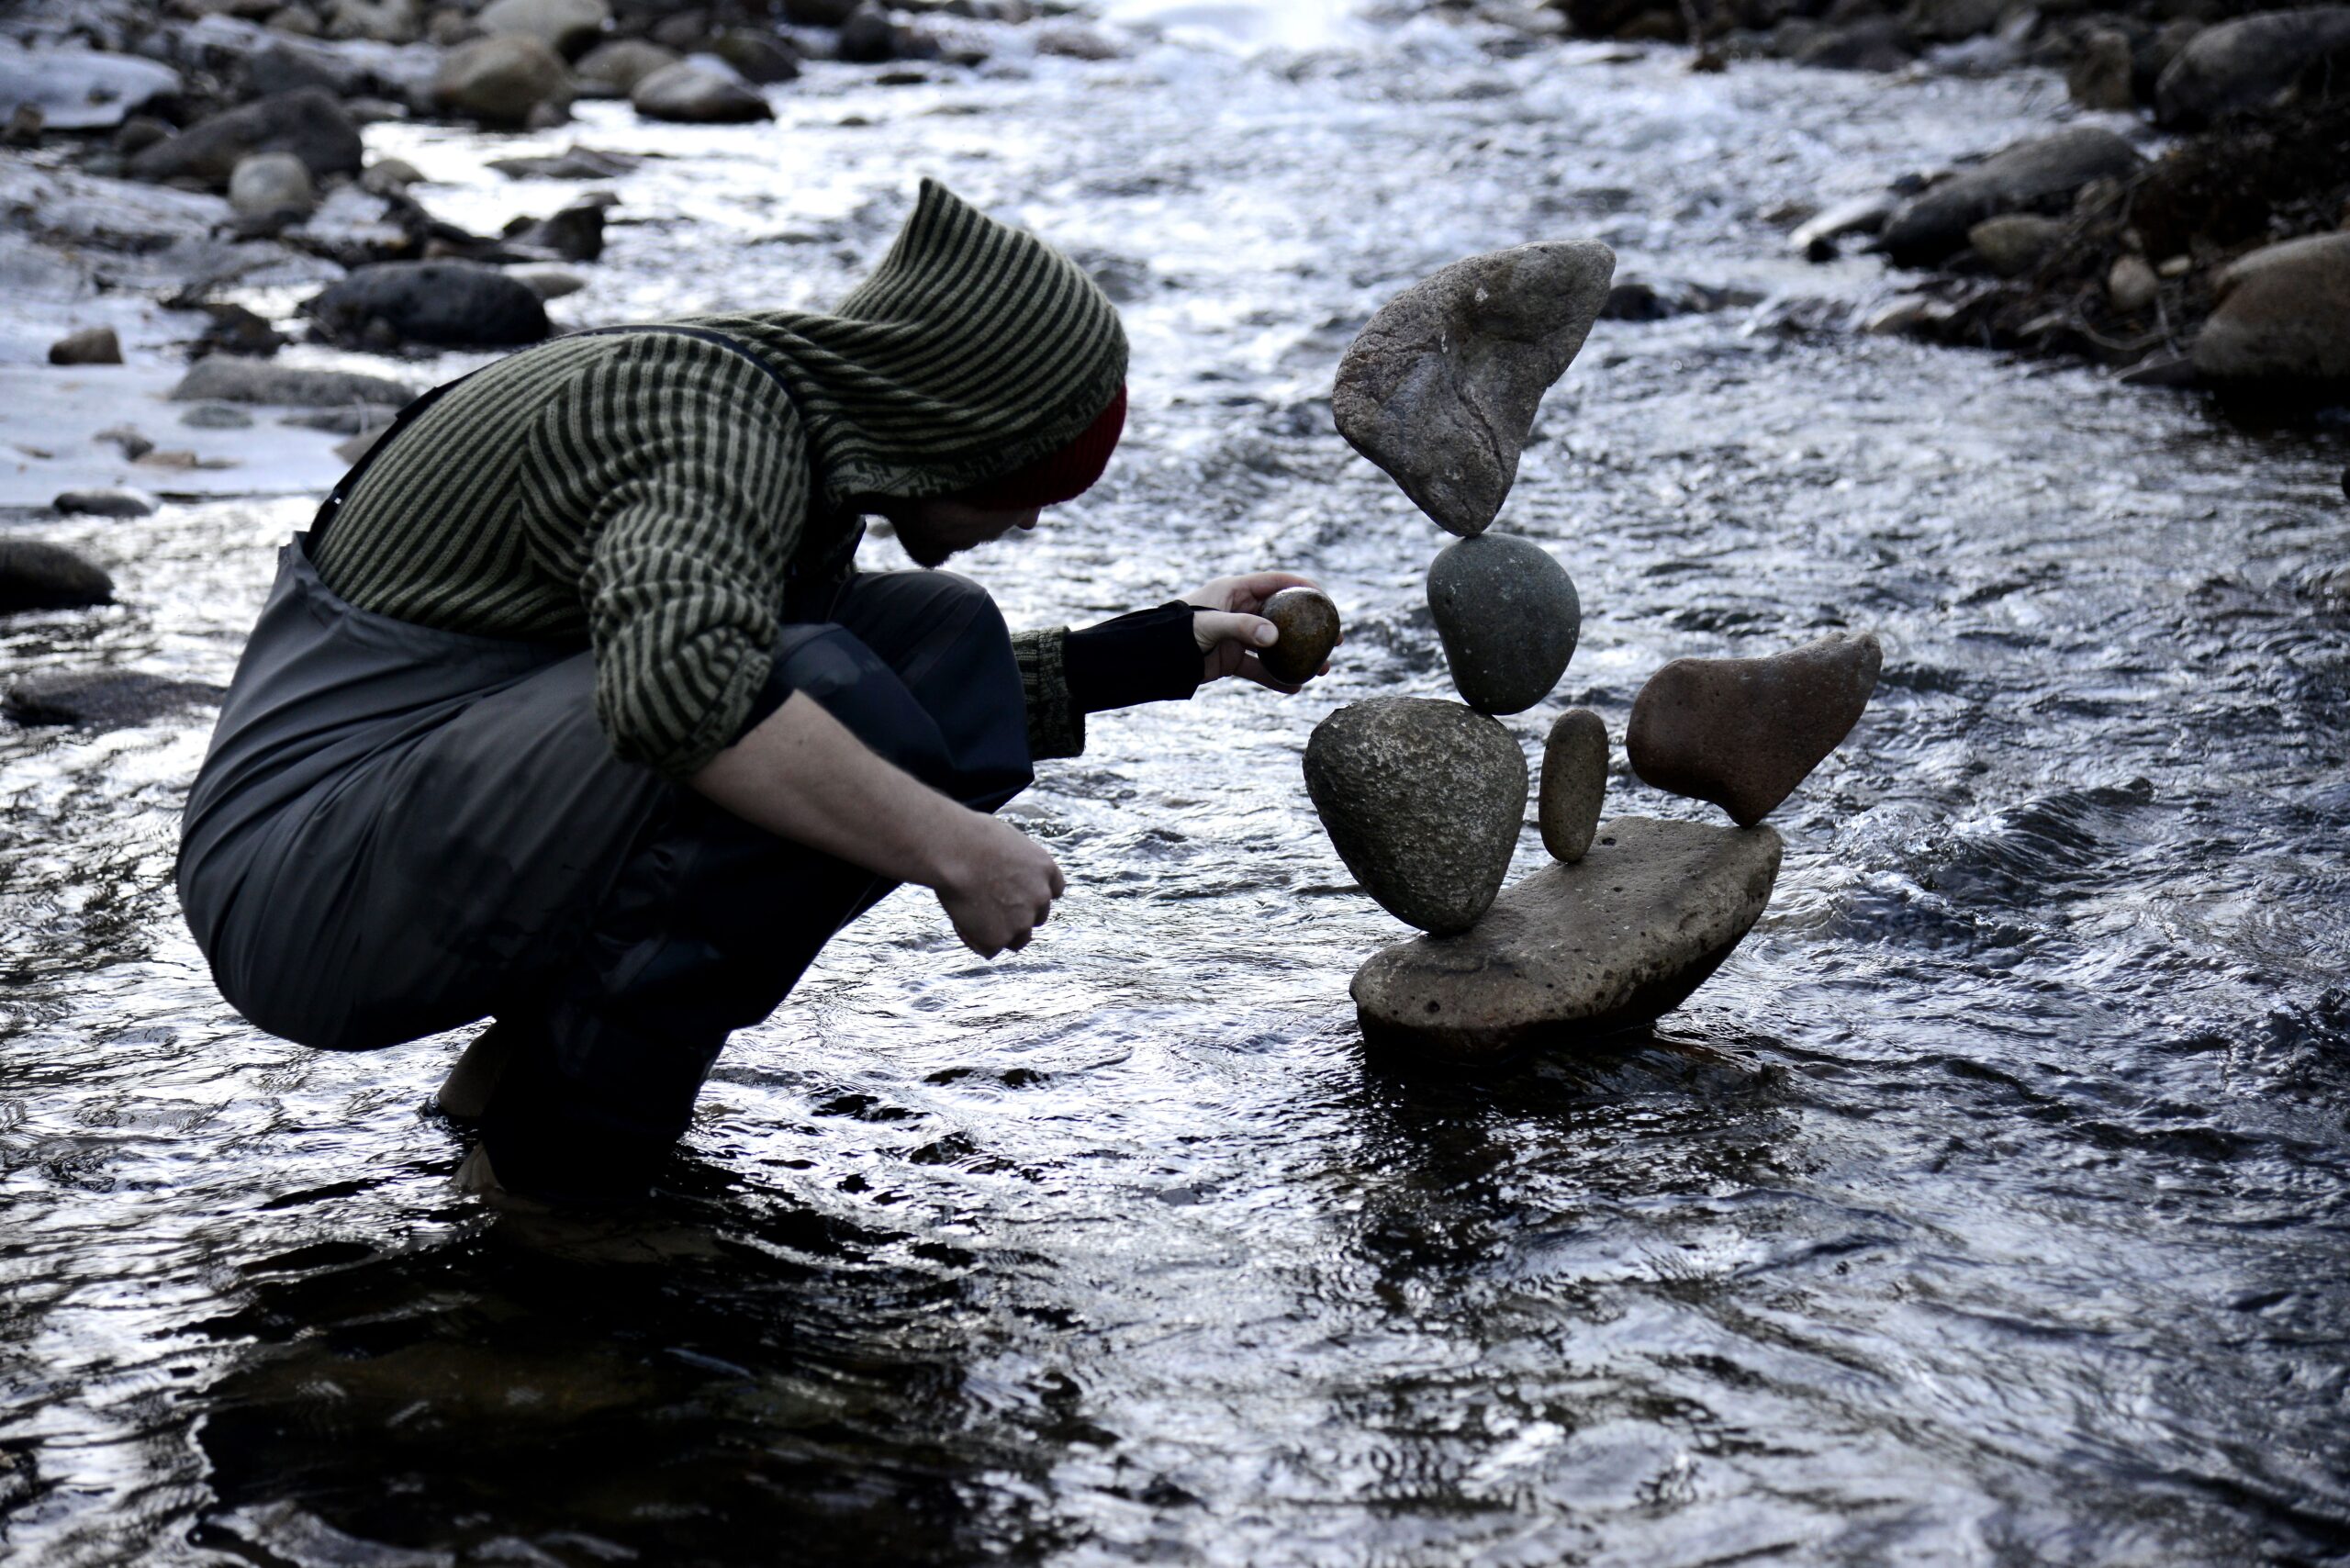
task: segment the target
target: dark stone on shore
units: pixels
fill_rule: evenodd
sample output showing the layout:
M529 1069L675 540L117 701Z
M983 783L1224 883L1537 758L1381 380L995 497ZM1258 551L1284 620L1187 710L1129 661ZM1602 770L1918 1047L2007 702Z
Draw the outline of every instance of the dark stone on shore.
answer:
M568 107L576 90L564 59L538 39L519 33L483 38L461 46L445 56L433 80L431 96L442 108L489 127L510 128L524 125L541 109Z
M2164 70L2155 89L2156 121L2170 129L2193 129L2236 114L2275 106L2305 81L2333 82L2336 94L2350 86L2341 79L2350 75L2350 6L2332 6L2266 13L2221 23L2197 35Z
M2192 360L2202 379L2236 386L2254 384L2340 398L2350 392L2350 231L2303 237L2255 251L2224 268L2211 282L2219 302L2192 344Z
M0 539L0 614L48 610L85 608L112 602L114 588L110 577L104 570L65 547L37 541Z
M2054 212L2068 207L2081 188L2096 179L2124 179L2139 169L2141 158L2123 138L2102 129L2079 127L2005 149L1979 166L1927 189L1899 208L1886 224L1878 244L1895 264L1907 267L1931 266L1963 248L1972 229L1990 218L2011 212Z
M1518 459L1543 394L1570 366L1607 300L1615 263L1613 252L1596 241L1545 241L1469 258L1446 266L1382 305L1350 344L1338 369L1332 402L1334 421L1348 442L1393 477L1439 526L1462 536L1476 535L1492 522L1514 482Z
M242 358L215 355L196 362L169 395L173 401L214 401L312 408L337 408L352 405L400 406L416 397L416 389L397 380L353 372L288 367Z
M69 726L95 732L131 727L191 706L219 703L227 689L208 683L176 680L143 672L101 671L34 676L15 683L0 700L0 713L24 726Z
M2134 53L2128 35L2113 28L2098 28L2087 34L2066 74L2068 96L2075 105L2092 111L2126 112L2134 106Z
M1655 788L1721 805L1741 827L1751 827L1777 807L1848 734L1867 706L1882 665L1882 643L1873 633L1834 634L1776 655L1745 659L1675 659L1653 675L1636 698L1627 735L1628 754L1636 775Z
M1528 794L1526 762L1514 739L1495 721L1458 704L1422 699L1387 697L1341 707L1319 722L1309 740L1304 765L1309 793L1339 856L1368 894L1398 918L1427 931L1466 930L1487 909L1506 875Z
M210 319L199 339L201 353L264 357L273 354L288 341L265 319L243 305L223 302L206 302L197 307Z
M678 53L646 39L622 39L601 44L578 61L576 70L582 79L602 84L626 95L646 77L680 61Z
M862 4L839 24L837 49L840 60L855 63L883 63L899 57L899 30L885 12L871 4Z
M1784 850L1776 832L1623 816L1606 823L1581 861L1548 865L1501 893L1481 920L1462 935L1418 937L1382 950L1360 968L1350 989L1367 1044L1459 1063L1485 1062L1530 1047L1572 1047L1647 1025L1680 1005L1726 959L1767 907Z
M566 207L546 218L530 224L510 236L515 244L548 251L563 260L576 263L595 262L603 253L606 205L599 201L582 201Z
M77 330L50 345L47 355L50 364L64 366L91 365L118 365L124 363L118 337L113 327L98 326Z
M648 118L682 123L737 123L773 118L773 110L763 96L739 81L686 62L664 68L641 80L629 96L637 113Z
M52 507L60 514L93 516L118 519L136 519L151 515L158 509L154 498L140 491L119 488L65 491L53 498Z
M515 345L543 341L551 331L544 307L533 290L493 267L464 261L385 263L361 267L307 302L304 307L331 340L373 345L384 340L453 347Z
M2065 225L2057 219L2029 214L2006 214L1976 224L1968 231L1968 245L1993 272L2006 278L2029 274L2050 253L2065 232Z
M252 415L243 409L231 404L212 402L196 404L182 414L179 423L187 428L213 430L244 429L252 427L255 421Z
M1272 678L1291 685L1300 685L1318 675L1340 636L1340 617L1333 600L1318 590L1307 587L1281 589L1265 601L1260 613L1279 629L1279 641L1270 648L1259 651L1259 662Z
M774 34L748 29L735 29L719 36L711 50L753 85L768 85L789 82L800 75L800 58L786 40Z
M281 39L269 41L246 59L247 86L255 96L264 97L306 90L320 91L341 97L347 84L342 73L335 69L318 50Z
M1883 16L1863 18L1809 41L1796 56L1798 64L1813 67L1890 73L1905 69L1916 54L1908 33L1898 17Z
M1559 862L1573 863L1582 859L1591 846L1604 806L1609 763L1609 741L1605 719L1589 709L1573 708L1559 716L1546 739L1539 786L1538 819L1545 847Z
M334 97L319 89L306 89L265 98L209 118L131 159L134 176L151 181L191 179L225 189L240 161L253 152L284 151L299 158L314 178L360 174L364 151L358 128Z
M1427 577L1427 598L1456 688L1469 706L1489 713L1506 714L1526 711L1549 694L1570 662L1580 633L1581 606L1572 578L1548 551L1523 537L1490 532L1452 543L1433 559Z

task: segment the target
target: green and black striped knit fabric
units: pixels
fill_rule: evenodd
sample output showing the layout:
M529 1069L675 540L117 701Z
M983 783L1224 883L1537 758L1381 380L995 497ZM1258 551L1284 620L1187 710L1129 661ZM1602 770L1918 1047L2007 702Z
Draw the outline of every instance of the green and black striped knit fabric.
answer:
M776 370L790 396L739 353L683 333L616 334L556 340L496 364L449 394L388 448L346 501L318 553L320 577L348 601L369 610L472 635L591 644L597 658L597 711L618 756L682 778L730 743L747 716L780 628L788 574L819 567L854 528L854 498L949 495L1007 474L1065 445L1105 407L1126 375L1126 342L1113 305L1079 268L1035 237L996 222L925 180L914 210L882 264L830 315L774 310L695 318L680 324L721 331ZM1035 756L1073 756L1083 738L1061 671L1062 631L1016 636Z

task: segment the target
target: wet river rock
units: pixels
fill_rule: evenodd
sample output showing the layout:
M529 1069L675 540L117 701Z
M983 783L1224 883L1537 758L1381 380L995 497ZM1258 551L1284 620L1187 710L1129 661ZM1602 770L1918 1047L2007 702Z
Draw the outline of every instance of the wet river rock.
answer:
M217 354L196 361L168 395L171 401L209 401L309 408L398 407L417 397L417 388L395 379L355 372L286 366L231 354Z
M1637 776L1658 789L1721 805L1742 826L1752 826L1781 803L1842 740L1865 710L1882 666L1882 643L1872 633L1831 635L1776 655L1745 659L1676 659L1653 675L1636 698L1627 736L1628 754Z
M1304 774L1310 796L1342 860L1369 894L1400 920L1435 933L1465 930L1488 908L1507 872L1528 796L1528 767L1516 743L1496 721L1457 704L1427 699L1388 698L1350 704L1318 723L1305 751Z
M2222 385L2253 384L2279 389L2329 390L2335 398L2350 384L2350 231L2305 237L2262 248L2232 263L2212 280L2219 304L2198 334L2190 351L2195 369L2205 379Z
M611 18L603 0L493 0L477 13L477 25L487 34L530 37L560 55L574 58L594 46Z
M681 61L677 53L644 39L624 39L599 45L577 62L576 71L582 78L606 85L624 95L632 92L645 78ZM503 170L505 163L492 163Z
M1546 742L1539 784L1538 818L1545 848L1559 861L1571 864L1583 858L1593 841L1604 805L1609 762L1609 744L1606 722L1590 709L1577 708L1565 711L1554 722Z
M1391 476L1432 519L1452 533L1474 536L1492 522L1514 482L1518 458L1542 395L1570 366L1608 299L1616 258L1597 241L1545 241L1473 257L1448 265L1389 301L1369 320L1341 360L1332 400L1337 428L1356 449Z
M1977 166L1925 190L1900 207L1886 223L1878 244L1895 264L1907 267L1931 266L1966 245L1970 230L1990 218L2011 212L2063 210L2092 179L2123 177L2138 168L2142 159L2127 140L2108 129L2078 127L2007 148Z
M330 94L314 87L269 96L211 118L137 154L129 165L136 177L154 181L186 179L226 189L240 162L256 152L286 152L299 159L314 179L360 174L364 149L356 123Z
M118 334L111 326L95 326L73 332L50 344L47 352L48 362L54 365L118 365L124 363Z
M1301 684L1318 674L1338 640L1341 622L1335 602L1315 588L1292 588L1281 590L1266 600L1260 613L1277 626L1281 636L1273 647L1259 652L1259 663L1275 678L1292 685Z
M2287 95L2299 83L2331 67L2337 78L2350 64L2350 6L2327 6L2269 12L2219 23L2197 34L2161 72L2154 93L2157 122L2171 129L2191 130L2242 112L2265 108Z
M112 602L114 584L106 572L67 548L44 542L0 538L0 615L32 610L84 608Z
M452 347L512 345L539 342L551 330L543 302L532 288L492 267L467 261L381 263L358 268L308 302L304 308L335 340L372 347L415 342Z
M526 123L537 108L568 106L576 90L564 59L537 39L517 33L482 38L453 50L443 58L431 84L432 98L442 108L490 127L518 127Z
M639 81L630 95L632 105L640 115L652 119L688 123L733 123L771 118L773 111L764 97L737 80L686 61L652 73Z
M52 507L60 514L122 519L144 518L157 511L157 503L153 498L137 490L123 488L97 488L62 492L53 498Z
M1623 817L1604 823L1587 856L1573 864L1550 863L1503 892L1474 927L1458 935L1419 937L1385 948L1361 967L1350 988L1365 1039L1373 1046L1473 1064L1536 1045L1571 1047L1651 1022L1683 1002L1734 949L1766 907L1781 861L1783 843L1774 830Z
M1427 577L1427 598L1457 689L1470 706L1490 713L1507 714L1524 711L1547 697L1570 662L1580 634L1581 609L1576 587L1563 567L1542 546L1515 534L1483 533L1449 544L1432 562Z

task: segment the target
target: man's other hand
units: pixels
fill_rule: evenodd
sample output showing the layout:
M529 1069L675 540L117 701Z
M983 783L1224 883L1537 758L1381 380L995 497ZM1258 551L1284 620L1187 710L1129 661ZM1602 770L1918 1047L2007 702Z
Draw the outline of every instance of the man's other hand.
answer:
M1319 588L1319 584L1304 576L1278 571L1262 572L1217 578L1183 596L1183 601L1195 606L1194 636L1204 660L1203 682L1237 675L1276 691L1294 695L1301 688L1276 678L1264 669L1254 652L1277 641L1278 630L1259 613L1271 595L1286 588ZM1327 673L1326 662L1319 673Z
M954 845L945 857L934 887L961 941L983 958L1024 947L1047 917L1053 902L1065 891L1065 879L1052 855L1012 825L982 813L966 811Z

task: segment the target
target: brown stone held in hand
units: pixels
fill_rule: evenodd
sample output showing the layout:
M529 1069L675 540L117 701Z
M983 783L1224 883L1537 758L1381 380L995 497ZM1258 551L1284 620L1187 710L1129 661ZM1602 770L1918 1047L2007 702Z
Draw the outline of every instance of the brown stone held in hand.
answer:
M1320 591L1307 587L1281 589L1266 600L1260 612L1279 629L1279 642L1257 655L1261 666L1274 678L1292 685L1302 684L1319 673L1339 638L1340 620L1335 602Z
M1639 777L1657 789L1720 804L1740 826L1752 826L1781 803L1848 734L1870 700L1883 662L1882 644L1874 633L1835 634L1774 656L1747 659L1679 659L1668 664L1648 681L1635 700L1627 738L1628 759Z

